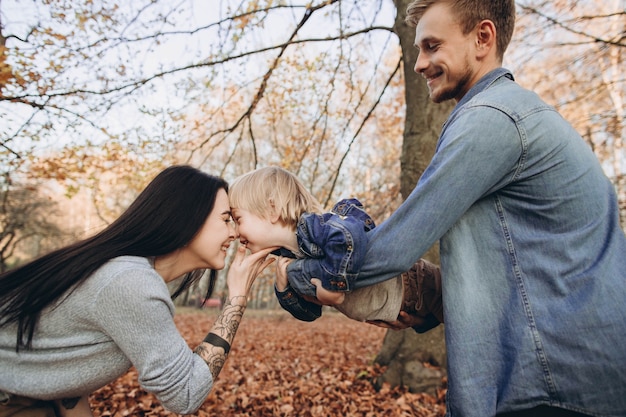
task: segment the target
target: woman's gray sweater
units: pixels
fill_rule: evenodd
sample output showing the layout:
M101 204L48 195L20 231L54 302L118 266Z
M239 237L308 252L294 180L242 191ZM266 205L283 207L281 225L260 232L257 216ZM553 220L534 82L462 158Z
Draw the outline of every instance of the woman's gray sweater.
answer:
M21 348L16 354L16 325L0 327L0 390L24 396L43 399L58 399L85 395L115 380L133 366L138 370L140 386L157 396L167 410L182 414L192 413L201 406L213 385L212 376L206 363L192 351L177 329L173 320L174 308L168 289L163 279L154 269L147 258L124 256L109 261L54 308L44 310L34 335L32 349Z

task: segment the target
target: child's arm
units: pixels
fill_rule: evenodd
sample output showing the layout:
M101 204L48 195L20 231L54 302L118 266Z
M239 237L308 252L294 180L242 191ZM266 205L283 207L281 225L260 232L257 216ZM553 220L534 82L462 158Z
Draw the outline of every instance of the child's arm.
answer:
M294 291L294 289L289 285L286 271L286 267L290 260L287 258L279 258L277 263L276 272L275 293L282 308L290 313L295 318L302 321L310 322L315 320L321 316L321 305L307 300Z
M73 398L69 399L57 400L56 399L55 404L57 411L57 415L60 417L92 417L93 415L91 409L89 405L88 396L84 396L82 397Z
M310 299L307 297L303 297L309 302L315 303L316 301L323 305L334 305L341 304L345 297L345 293L342 292L332 291L323 288L321 280L314 277L311 282L316 288L316 300ZM291 260L284 258L280 258L277 266L276 289L278 292L282 292L286 291L289 285L286 269L287 266Z
M306 213L301 216L298 228L305 231L298 234L300 249L307 257L294 260L288 270L289 283L300 295L314 297L328 305L336 305L342 303L343 297L333 296L332 292L345 292L353 290L360 268L364 261L367 250L367 243L368 239L365 225L361 218L348 215L345 216L332 212L321 215L312 213ZM312 285L315 279L319 279L323 286ZM319 292L321 288L325 289L329 292Z

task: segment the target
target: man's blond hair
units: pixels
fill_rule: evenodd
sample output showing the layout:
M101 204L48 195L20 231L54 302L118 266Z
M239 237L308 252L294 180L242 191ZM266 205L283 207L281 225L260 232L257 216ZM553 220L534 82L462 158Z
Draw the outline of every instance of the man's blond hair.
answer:
M229 186L229 198L231 207L246 210L262 218L268 219L277 213L281 222L295 229L299 218L305 212L321 213L322 209L320 204L295 175L280 167L270 166L251 171L235 179Z
M492 21L496 28L496 41L497 45L496 52L499 59L502 60L505 52L511 40L514 31L516 14L515 0L494 0L490 1L478 0L415 0L407 6L405 21L409 26L415 27L429 8L435 4L442 3L449 4L465 35L471 32L480 21L487 19Z

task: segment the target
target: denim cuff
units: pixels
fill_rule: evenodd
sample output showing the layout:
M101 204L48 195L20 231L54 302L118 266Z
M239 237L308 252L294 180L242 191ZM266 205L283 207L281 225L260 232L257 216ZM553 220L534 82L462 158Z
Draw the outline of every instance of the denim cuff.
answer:
M307 301L300 296L288 285L284 291L278 291L276 287L274 287L275 293L281 307L288 312L295 318L302 321L312 322L321 316L321 311L322 307L320 305Z
M304 271L306 264L316 260L310 259L297 259L289 263L287 267L288 282L292 289L298 294L316 297L316 287L311 282L311 277L306 275ZM318 277L312 277L315 278L322 278Z

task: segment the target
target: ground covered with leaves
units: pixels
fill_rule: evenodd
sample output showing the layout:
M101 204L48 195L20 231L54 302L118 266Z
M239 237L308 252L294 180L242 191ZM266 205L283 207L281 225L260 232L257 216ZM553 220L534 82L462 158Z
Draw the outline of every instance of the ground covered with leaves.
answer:
M196 415L228 417L232 416L337 417L361 416L366 417L391 416L439 417L445 415L444 392L435 397L425 394L408 393L405 389L385 386L378 391L373 388L372 381L385 370L373 362L382 344L386 330L353 321L337 313L327 312L319 319L311 323L297 321L284 312L257 312L248 310L241 324L228 360L206 401ZM95 417L148 416L176 416L163 409L156 398L138 386L136 371L132 368L127 374L91 395L90 401ZM209 330L216 317L215 311L183 311L175 317L177 325L191 348L197 346Z

